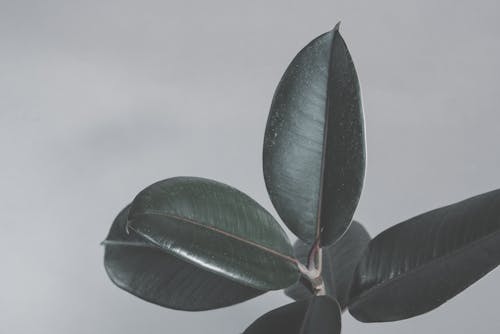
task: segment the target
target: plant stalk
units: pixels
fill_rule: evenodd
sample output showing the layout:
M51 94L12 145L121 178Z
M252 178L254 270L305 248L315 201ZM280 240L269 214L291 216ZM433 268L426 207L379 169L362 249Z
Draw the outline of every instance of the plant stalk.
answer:
M322 250L319 246L319 243L316 243L311 251L309 258L307 267L300 263L298 265L299 269L302 274L310 283L313 289L315 295L325 295L326 293L324 282L322 276Z

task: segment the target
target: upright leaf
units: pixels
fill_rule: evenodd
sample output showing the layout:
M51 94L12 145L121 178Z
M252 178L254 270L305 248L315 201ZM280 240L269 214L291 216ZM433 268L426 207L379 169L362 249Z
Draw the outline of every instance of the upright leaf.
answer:
M331 246L323 249L323 272L322 276L325 284L326 294L336 299L343 311L346 307L348 302L348 294L354 271L364 251L371 239L368 233L360 223L353 221L346 233L337 242ZM285 294L296 300L302 300L310 297L313 293L300 281L285 290ZM298 239L294 245L295 257L303 263L307 263L307 259L311 247Z
M266 184L271 199L277 211L287 226L304 242L311 244L321 235L321 245L331 245L343 234L350 224L361 193L365 166L364 125L359 84L355 68L345 43L338 30L338 26L331 31L319 36L298 53L285 72L276 90L271 107L264 138L263 167Z
M462 291L492 270L500 263L500 190L496 190L420 215L386 230L372 240L366 253L357 267L350 294L349 309L351 314L361 321L368 322L392 321L409 318L429 311L439 306Z
M252 298L265 292L257 289L246 286L193 265L167 253L144 239L133 231L126 231L127 218L130 206L127 206L116 218L104 243L105 249L104 263L107 274L116 285L126 291L144 300L169 308L192 311L208 310L231 305Z
M295 283L299 277L296 260L293 256L293 250L285 233L269 213L248 196L229 186L206 179L190 177L177 177L158 182L141 191L133 201L129 215L129 227L138 234L166 252L194 265L239 283L261 290L273 290L287 287Z
M245 330L244 334L274 334L278 333L283 334L340 334L341 330L341 313L337 302L333 299L327 296L314 296L308 299L289 304L271 311L263 315L253 323Z

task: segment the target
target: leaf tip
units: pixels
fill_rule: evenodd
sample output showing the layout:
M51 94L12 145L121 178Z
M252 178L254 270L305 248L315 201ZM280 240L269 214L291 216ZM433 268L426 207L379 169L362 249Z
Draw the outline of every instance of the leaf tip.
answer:
M333 29L333 32L339 32L340 27L341 23L340 19Z

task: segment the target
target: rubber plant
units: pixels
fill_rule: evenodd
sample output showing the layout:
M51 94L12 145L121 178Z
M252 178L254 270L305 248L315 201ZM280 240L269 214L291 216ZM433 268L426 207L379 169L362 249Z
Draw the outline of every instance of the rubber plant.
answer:
M359 82L353 62L337 25L334 29L319 36L302 49L289 65L277 87L271 106L264 138L263 169L266 186L272 202L282 221L299 238L293 247L279 223L262 206L245 194L225 184L197 177L176 177L157 182L144 189L117 216L105 241L104 263L108 276L118 287L144 300L172 309L192 311L208 310L232 305L253 298L271 290L285 289L285 293L297 301L266 313L244 330L245 334L286 333L317 334L341 332L341 311L347 309L357 319L364 322L380 322L400 320L420 315L439 306L472 284L497 266L500 260L500 191L496 190L417 216L392 227L372 239L360 223L352 220L361 193L365 170L365 149L364 124Z

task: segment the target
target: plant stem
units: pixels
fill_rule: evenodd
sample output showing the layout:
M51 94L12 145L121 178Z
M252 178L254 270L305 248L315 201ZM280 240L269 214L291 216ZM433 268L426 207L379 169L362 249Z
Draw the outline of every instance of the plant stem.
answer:
M319 245L319 241L313 245L310 253L307 267L300 263L299 264L299 269L305 278L310 282L313 289L315 295L324 295L326 294L324 282L322 276L322 250Z

